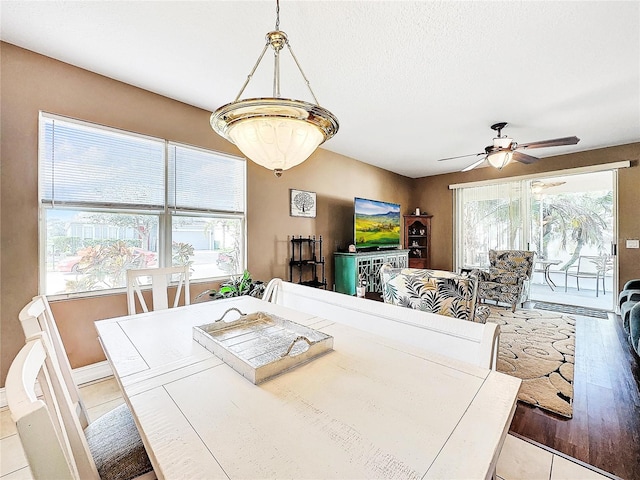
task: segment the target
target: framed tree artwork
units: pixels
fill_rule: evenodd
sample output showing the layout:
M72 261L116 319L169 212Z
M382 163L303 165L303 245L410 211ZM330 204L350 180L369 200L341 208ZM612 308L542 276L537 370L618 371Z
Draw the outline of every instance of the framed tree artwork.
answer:
M309 217L316 218L316 193L292 189L291 188L290 205L290 216Z

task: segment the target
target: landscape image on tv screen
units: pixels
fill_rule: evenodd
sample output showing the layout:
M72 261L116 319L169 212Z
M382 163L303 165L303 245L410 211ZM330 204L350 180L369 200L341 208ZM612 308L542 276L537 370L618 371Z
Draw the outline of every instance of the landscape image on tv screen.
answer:
M400 205L392 203L385 202L360 198L355 198L355 246L360 249L365 248L390 248L400 246Z

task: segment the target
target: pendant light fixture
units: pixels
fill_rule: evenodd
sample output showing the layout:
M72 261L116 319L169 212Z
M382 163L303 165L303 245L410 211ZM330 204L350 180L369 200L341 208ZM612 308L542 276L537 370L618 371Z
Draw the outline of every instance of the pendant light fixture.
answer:
M319 145L336 134L339 127L338 119L329 111L319 105L308 80L291 48L286 34L279 30L279 0L276 0L276 21L275 30L266 34L266 43L258 59L234 101L219 108L211 114L210 123L214 131L236 145L247 158L264 167L273 170L276 176L280 177L283 171L302 163L314 152ZM311 94L315 103L283 98L280 94L280 53L286 45ZM273 97L254 98L239 100L264 56L269 46L274 50Z

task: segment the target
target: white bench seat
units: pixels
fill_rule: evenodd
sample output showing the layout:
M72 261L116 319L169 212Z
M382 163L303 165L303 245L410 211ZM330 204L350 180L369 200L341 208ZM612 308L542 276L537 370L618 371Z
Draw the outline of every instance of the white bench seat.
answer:
M495 370L497 357L499 336L499 326L493 323L481 324L369 300L274 279L267 286L265 299L277 304L321 317L330 318L350 326L405 343L442 355L478 366Z

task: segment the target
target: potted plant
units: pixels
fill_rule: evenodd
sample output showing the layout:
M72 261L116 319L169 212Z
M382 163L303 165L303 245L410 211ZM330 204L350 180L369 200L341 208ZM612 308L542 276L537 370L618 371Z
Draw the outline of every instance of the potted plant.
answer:
M199 294L196 298L196 300L208 294L213 300L222 298L239 297L237 296L249 295L254 297L261 298L265 288L264 282L260 281L253 281L249 271L245 270L242 275L231 276L229 280L221 284L219 289L209 289Z

